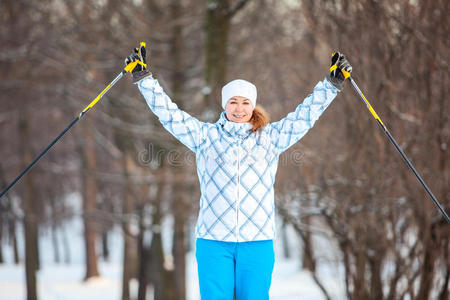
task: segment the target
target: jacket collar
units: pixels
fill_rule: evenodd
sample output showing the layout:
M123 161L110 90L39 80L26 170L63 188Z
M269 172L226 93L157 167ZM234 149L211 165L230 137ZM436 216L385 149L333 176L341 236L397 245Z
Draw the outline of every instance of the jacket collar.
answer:
M248 136L251 132L252 124L251 124L247 122L243 123L239 123L230 121L226 118L226 116L225 112L222 112L219 119L219 120L215 123L220 124L224 131L233 136L233 135L237 135L243 137Z

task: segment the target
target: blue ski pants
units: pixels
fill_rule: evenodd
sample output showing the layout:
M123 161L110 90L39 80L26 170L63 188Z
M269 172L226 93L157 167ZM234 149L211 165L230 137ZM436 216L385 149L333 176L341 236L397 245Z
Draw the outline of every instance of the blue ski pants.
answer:
M233 300L233 296L237 300L268 300L272 274L275 260L274 255L273 241L269 240L249 242L225 242L197 238L196 243L196 253L201 299L204 300Z

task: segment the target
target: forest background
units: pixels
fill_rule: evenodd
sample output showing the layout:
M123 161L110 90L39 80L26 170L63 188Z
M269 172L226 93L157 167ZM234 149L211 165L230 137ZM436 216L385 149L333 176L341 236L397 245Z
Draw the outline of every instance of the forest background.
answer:
M220 112L220 88L230 79L245 78L258 86L258 102L269 112L274 122L293 110L327 72L332 51L338 50L346 54L353 67L353 77L448 213L450 209L450 161L449 44L450 28L448 14L450 2L443 0L221 0L78 0L1 0L0 6L0 186L2 190L124 67L123 60L140 41L147 41L150 69L177 105L202 121L215 122ZM138 299L145 299L147 288L152 285L155 299L186 299L186 253L191 250L193 230L198 210L199 191L193 155L162 128L128 77L116 84L100 102L0 202L0 263L6 264L3 253L7 249L13 253L13 264L25 263L27 299L38 299L36 274L40 267L39 238L47 234L53 236L55 263L70 263L70 253L62 227L76 217L83 218L85 261L85 280L99 276L98 259L108 259L110 251L108 239L113 228L119 227L123 236L123 262L121 300L130 299L129 280L138 279ZM301 268L308 270L325 298L332 299L317 269L325 262L319 259L313 237L322 236L334 242L337 260L342 269L345 295L349 299L448 299L450 274L450 228L354 92L348 83L310 133L281 157L276 184L276 201L279 224L293 227L302 243L295 253L284 253L301 257ZM160 224L168 217L172 220L171 252L164 252ZM76 212L71 205L71 194L82 200L82 212ZM25 240L22 252L18 240Z

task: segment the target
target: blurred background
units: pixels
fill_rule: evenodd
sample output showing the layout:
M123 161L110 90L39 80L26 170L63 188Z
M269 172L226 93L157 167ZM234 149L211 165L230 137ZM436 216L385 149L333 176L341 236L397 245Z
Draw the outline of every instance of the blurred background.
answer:
M0 190L4 189L36 155L76 117L124 67L124 59L140 41L147 41L149 68L176 104L202 121L216 122L220 112L220 88L228 81L239 77L251 81L258 87L258 102L270 113L272 121L278 121L297 106L327 74L332 51L344 52L353 66L353 78L448 213L450 209L450 105L449 96L450 2L445 0L146 0L1 0L0 9ZM193 254L195 225L200 195L193 154L163 129L127 75L0 201L0 299L199 299ZM281 156L275 191L279 231L276 243L277 260L270 299L449 299L450 261L450 227L380 129L348 82L311 131L298 143Z

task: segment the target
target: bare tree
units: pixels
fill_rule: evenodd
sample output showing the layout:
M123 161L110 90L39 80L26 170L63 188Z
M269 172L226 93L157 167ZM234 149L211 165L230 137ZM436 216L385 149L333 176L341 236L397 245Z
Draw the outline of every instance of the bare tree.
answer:
M250 1L246 0L233 1L229 0L220 1L214 0L206 0L207 11L205 17L205 30L206 34L205 47L205 90L204 92L205 96L204 103L211 112L206 112L206 116L211 122L220 111L220 106L217 100L221 88L226 82L227 67L229 62L228 45L230 27L231 21L237 12L243 8Z

